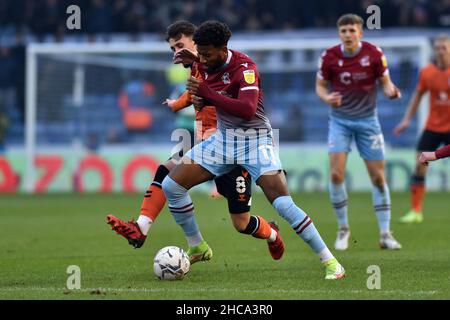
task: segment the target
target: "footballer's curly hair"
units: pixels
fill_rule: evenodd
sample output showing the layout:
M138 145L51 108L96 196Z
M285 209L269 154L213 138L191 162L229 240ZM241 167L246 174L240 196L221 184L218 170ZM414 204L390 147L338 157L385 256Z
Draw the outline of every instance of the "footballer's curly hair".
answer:
M194 33L193 40L197 45L212 45L217 48L218 47L226 46L231 36L231 32L228 26L224 23L214 20L210 20L201 24Z
M193 24L185 20L181 20L175 22L167 27L166 34L166 41L169 42L169 39L179 40L182 36L183 35L189 37L193 36L196 30L196 26Z

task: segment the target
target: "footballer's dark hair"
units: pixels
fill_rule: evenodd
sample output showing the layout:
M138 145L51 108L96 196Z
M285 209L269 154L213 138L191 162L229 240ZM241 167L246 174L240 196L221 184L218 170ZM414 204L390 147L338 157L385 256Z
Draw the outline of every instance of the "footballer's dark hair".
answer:
M337 21L337 26L338 28L344 25L351 25L356 24L363 28L364 21L359 15L348 13L350 14L345 14L339 17L339 18Z
M196 45L212 45L217 48L219 47L226 46L231 36L231 32L228 26L224 23L214 20L210 20L201 24L197 29L194 34L193 39Z
M179 40L182 36L183 35L189 37L193 36L196 30L196 26L193 24L185 20L181 20L175 22L167 27L166 34L166 41L169 42L169 39Z

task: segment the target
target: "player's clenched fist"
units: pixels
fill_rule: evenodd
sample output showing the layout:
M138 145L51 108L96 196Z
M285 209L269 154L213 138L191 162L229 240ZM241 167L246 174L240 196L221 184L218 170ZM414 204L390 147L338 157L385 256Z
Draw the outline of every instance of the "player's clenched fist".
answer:
M204 106L204 102L202 98L194 95L191 96L191 101L194 107L197 111L201 111Z
M339 107L342 103L342 95L338 92L332 92L325 97L325 102L333 107Z
M194 61L198 61L198 57L196 53L185 48L175 53L173 59L173 63L176 64L182 63L184 65L191 65Z
M433 161L437 159L435 152L422 152L419 157L419 162L422 164L428 164L429 161Z
M199 88L201 83L201 80L191 76L187 81L186 88L189 92L189 94L197 96L199 92Z
M385 96L391 99L401 98L401 92L399 89L399 88L392 84L392 85L386 87L386 88L384 91Z

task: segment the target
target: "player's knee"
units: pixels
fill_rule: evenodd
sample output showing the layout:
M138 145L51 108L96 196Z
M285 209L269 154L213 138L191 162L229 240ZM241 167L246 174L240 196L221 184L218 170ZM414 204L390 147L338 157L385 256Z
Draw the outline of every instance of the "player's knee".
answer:
M290 209L294 204L294 203L291 197L289 196L283 196L275 199L272 204L277 211L277 212L282 213L288 212Z
M339 171L331 171L331 180L333 184L342 184L344 181L345 176L343 172Z
M380 188L384 186L385 184L385 180L383 175L378 175L373 177L372 176L372 181L373 185Z
M186 189L184 188L175 181L169 176L166 176L163 181L162 184L162 188L164 193L168 199L176 197L181 195L185 193Z
M419 163L417 164L416 165L414 175L424 177L426 174L427 170L427 166Z

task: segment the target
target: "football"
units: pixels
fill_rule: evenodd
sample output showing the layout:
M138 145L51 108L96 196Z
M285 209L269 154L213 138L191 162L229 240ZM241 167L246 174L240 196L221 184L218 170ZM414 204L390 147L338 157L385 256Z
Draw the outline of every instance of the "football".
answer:
M186 275L189 271L190 267L190 263L189 258L186 252L181 248L174 246L168 246L159 250L155 256L153 262L153 266L154 272L157 277L162 280L182 280Z

